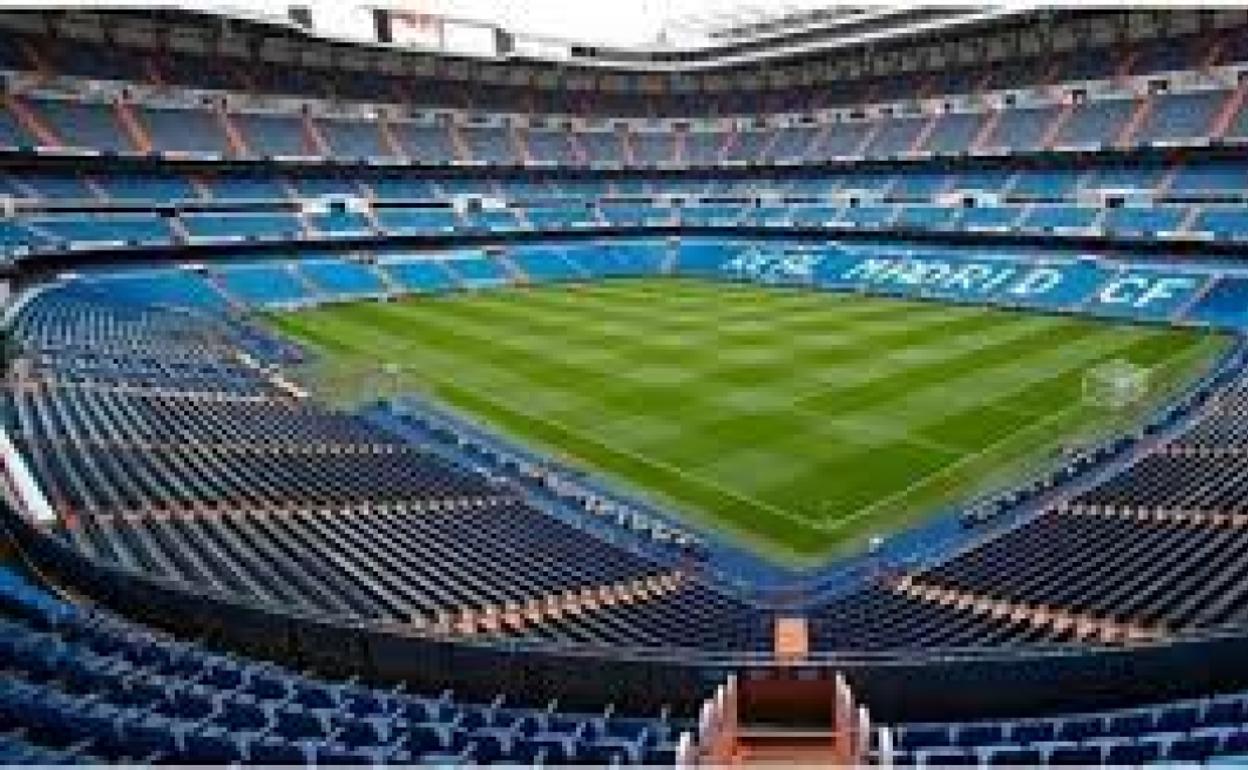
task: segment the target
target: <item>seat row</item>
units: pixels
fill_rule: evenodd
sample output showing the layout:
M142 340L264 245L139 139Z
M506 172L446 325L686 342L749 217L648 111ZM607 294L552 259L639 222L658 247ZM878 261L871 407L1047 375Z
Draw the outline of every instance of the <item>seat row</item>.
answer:
M495 164L575 165L614 164L631 166L808 163L848 157L886 158L934 153L1002 152L1069 147L1132 146L1152 143L1248 137L1248 117L1233 86L1185 93L1158 93L1145 98L1090 99L1078 104L990 109L974 112L893 115L828 124L705 130L643 130L539 128L457 124L399 118L311 117L289 112L226 112L200 107L173 107L13 96L0 120L0 143L17 147L47 145L111 152L203 153L231 157L394 159L436 164L456 161Z

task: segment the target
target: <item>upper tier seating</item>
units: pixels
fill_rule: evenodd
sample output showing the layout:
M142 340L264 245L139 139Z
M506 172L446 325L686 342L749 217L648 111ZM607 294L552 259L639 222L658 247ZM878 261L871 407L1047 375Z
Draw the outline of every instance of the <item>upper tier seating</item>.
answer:
M955 154L968 151L983 125L984 116L975 114L946 113L938 119L932 132L925 143L917 149L935 153Z
M531 159L538 162L549 163L560 165L583 165L587 158L582 158L576 151L567 133L556 130L529 130L527 134L527 142Z
M1055 83L1208 67L1240 61L1248 54L1240 43L1240 29L1219 33L1201 31L1123 45L1115 43L1069 52L1046 52L1016 60L996 61L990 66L944 62L930 70L806 84L773 85L763 76L757 90L719 90L708 93L653 93L648 88L629 95L606 90L598 93L567 89L562 82L536 89L529 83L506 85L480 80L448 81L431 76L369 72L366 77L340 77L335 70L316 65L276 64L253 68L251 60L220 60L208 55L148 51L110 42L70 41L14 32L9 67L88 77L106 77L158 85L178 85L368 101L398 101L416 108L440 107L489 109L498 111L633 116L746 115L777 111L805 111L911 99L916 95L968 94L987 89L1017 89L1048 86Z
M1101 146L1113 144L1123 126L1126 124L1136 107L1135 101L1127 99L1091 101L1077 105L1070 117L1065 123L1055 142L1056 146Z
M1159 92L1144 97L1082 97L1068 105L999 107L999 113L948 111L936 114L885 107L882 115L844 117L829 124L725 130L673 128L661 125L612 129L494 126L470 119L466 124L373 118L309 117L297 111L220 112L218 108L91 102L33 97L25 107L1 111L0 140L16 145L50 143L108 151L144 150L149 142L156 151L213 153L229 156L334 156L353 159L402 157L416 162L438 164L457 161L504 164L532 161L563 164L621 163L648 166L678 162L707 165L725 162L759 163L816 161L839 157L890 158L914 152L957 154L978 150L1034 151L1039 149L1125 147L1154 142L1197 142L1221 132L1223 109L1230 109L1225 135L1234 138L1244 133L1245 112L1230 91L1218 90ZM27 109L34 116L35 126L20 116Z
M622 163L625 159L620 138L614 131L599 131L597 132L586 132L576 135L580 145L584 148L588 160L592 163Z
M635 162L642 165L654 165L671 162L674 158L674 148L672 134L666 131L658 132L630 132L627 140L632 149L632 155ZM755 159L747 152L740 157L747 160Z
M374 121L356 120L344 118L324 119L317 119L316 124L334 156L348 158L379 158L392 157L396 154L391 148L387 147L378 123Z
M1197 139L1209 136L1214 118L1229 96L1226 91L1204 91L1190 94L1175 94L1151 97L1152 105L1145 124L1135 138L1139 141L1161 141L1187 139Z
M903 155L911 150L920 136L928 119L920 117L897 117L882 122L864 154L873 157L889 157Z
M160 109L144 107L135 111L146 126L155 150L170 152L202 152L226 155L230 153L228 140L216 113L201 109L182 109L170 108Z
M286 114L235 113L230 115L230 119L241 134L247 148L252 154L266 156L295 156L320 154L306 140L303 124L299 117Z
M28 147L38 144L26 132L16 117L7 110L0 110L0 146L13 147Z
M456 159L458 155L452 143L447 129L442 126L400 122L390 123L390 130L405 156L415 161L427 163L445 163Z
M506 128L482 127L465 127L459 130L467 144L470 158L476 161L498 164L511 164L519 161L513 149L510 137Z
M43 116L48 126L66 146L95 148L105 151L129 151L135 149L114 116L116 107L105 103L87 103L68 100L49 100L32 101L32 106Z

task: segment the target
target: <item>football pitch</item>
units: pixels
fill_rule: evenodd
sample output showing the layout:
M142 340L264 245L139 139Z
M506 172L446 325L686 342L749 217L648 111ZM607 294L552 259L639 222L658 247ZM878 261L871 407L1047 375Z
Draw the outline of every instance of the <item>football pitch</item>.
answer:
M562 461L593 470L709 526L727 530L772 557L799 564L861 548L872 535L886 535L963 498L999 487L1051 461L1060 449L1122 427L1200 374L1230 341L1207 333L1002 309L666 278L621 280L578 286L542 286L337 305L270 316L271 323L340 371L376 371L384 364L398 365L415 388ZM1149 402L1127 413L1085 403L1082 383L1088 368L1117 358L1152 368Z

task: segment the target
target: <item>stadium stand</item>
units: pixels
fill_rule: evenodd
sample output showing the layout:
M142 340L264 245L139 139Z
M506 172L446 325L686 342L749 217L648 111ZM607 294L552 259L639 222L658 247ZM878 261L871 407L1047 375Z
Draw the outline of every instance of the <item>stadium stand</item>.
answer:
M0 696L0 719L6 731L0 750L6 762L50 765L88 762L216 764L223 763L305 764L524 763L558 762L652 764L674 761L674 736L685 726L662 715L647 719L616 717L609 706L598 714L560 713L554 705L543 709L511 707L502 696L487 704L463 703L449 692L426 696L347 681L323 681L270 664L229 655L170 639L105 612L78 607L48 593L8 568L0 572L0 651L7 674Z
M859 70L793 53L805 66L660 76L596 74L574 61L510 77L481 63L387 49L344 60L292 26L279 46L262 45L261 21L216 20L246 39L237 53L193 44L138 46L125 35L76 33L72 17L0 15L0 63L8 84L0 110L0 246L10 280L2 452L12 546L0 551L0 759L15 762L688 765L689 733L709 752L737 678L744 693L846 677L881 718L874 730L853 725L838 693L834 733L857 747L842 758L890 767L1190 763L1247 756L1244 563L1248 378L1244 376L1248 224L1245 18L1208 16L1170 29L1155 20L1096 27L1099 10L1069 30L1020 43L954 41ZM1143 325L1205 327L1237 335L1210 371L1125 432L1051 458L1037 475L881 543L881 549L771 581L779 570L687 521L477 426L375 402L357 413L318 402L298 379L305 352L252 326L248 314L325 303L665 275L1113 318ZM141 601L159 595L188 609L165 619ZM986 35L1023 33L985 17Z

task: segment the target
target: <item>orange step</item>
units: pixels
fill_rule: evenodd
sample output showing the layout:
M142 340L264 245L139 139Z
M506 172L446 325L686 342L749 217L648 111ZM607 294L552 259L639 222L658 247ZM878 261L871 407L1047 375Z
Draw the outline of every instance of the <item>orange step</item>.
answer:
M59 148L63 146L61 139L48 125L29 103L20 96L12 93L5 93L5 105L27 134L35 138L40 146L54 148Z
M473 159L473 154L469 145L458 125L452 121L448 121L446 126L452 146L455 152L457 160L464 162L471 162Z
M738 732L731 763L735 766L771 766L775 767L816 766L830 766L843 764L840 752L836 749L833 734L827 730L805 730L799 729L743 727Z
M983 150L994 135L1002 116L1002 110L993 106L987 114L971 143L969 149L973 151Z
M241 132L223 105L218 105L216 111L219 122L226 137L231 150L236 157L244 157L250 154L248 146Z
M314 155L325 158L333 155L328 143L320 129L311 115L305 112L302 117L305 147Z
M125 133L135 151L143 153L150 153L154 149L150 136L129 103L123 100L118 100L114 105L117 121Z
M1136 136L1145 124L1153 106L1153 100L1151 96L1146 95L1139 99L1130 117L1119 133L1115 140L1116 145L1122 147L1131 146Z
M943 114L939 113L934 115L924 124L916 135L909 148L909 153L916 153L921 152L940 122Z
M1060 136L1061 132L1073 113L1075 106L1073 103L1068 102L1063 104L1058 113L1051 121L1045 132L1039 144L1040 148L1045 149L1051 149L1055 144Z
M624 163L628 165L635 165L636 161L636 155L631 138L631 134L627 127L623 127L617 130L621 146L621 156Z
M1248 95L1248 77L1241 77L1234 91L1229 95L1212 122L1209 133L1210 137L1216 139L1225 137L1244 104L1245 100Z
M408 157L402 146L390 125L388 118L383 116L377 120L377 126L382 140L382 144L392 156L401 160L407 161Z

